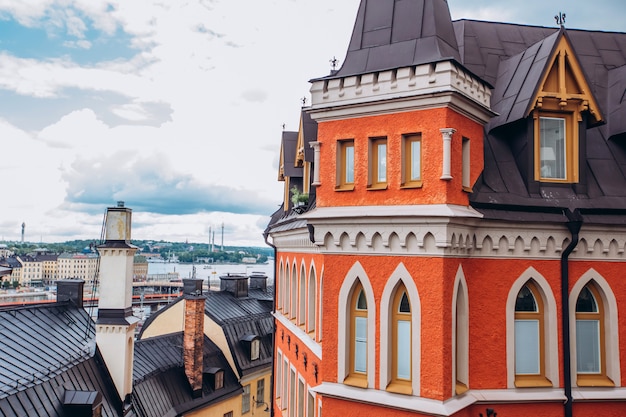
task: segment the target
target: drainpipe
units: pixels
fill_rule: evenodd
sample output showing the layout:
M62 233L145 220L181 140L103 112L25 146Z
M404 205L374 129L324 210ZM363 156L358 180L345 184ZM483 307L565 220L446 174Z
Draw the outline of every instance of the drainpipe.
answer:
M272 339L272 365L271 380L270 387L271 385L270 393L269 404L271 404L270 411L270 417L274 417L274 400L275 396L274 379L274 371L276 367L275 343L276 345L275 336L276 328L274 319L274 333ZM273 300L274 308L274 313L277 309L277 270L276 266L277 256L277 247L268 241L269 236L269 232L265 232L264 237L265 243L273 249L274 260L274 264L273 268L274 272L274 302Z
M565 417L573 417L572 383L571 364L570 331L569 308L569 281L568 258L577 245L579 240L579 234L582 224L582 216L577 208L573 212L569 209L565 209L564 212L568 219L566 225L572 237L571 241L562 253L561 258L561 275L562 323L562 348L564 375L564 392L566 399L564 406L564 413Z

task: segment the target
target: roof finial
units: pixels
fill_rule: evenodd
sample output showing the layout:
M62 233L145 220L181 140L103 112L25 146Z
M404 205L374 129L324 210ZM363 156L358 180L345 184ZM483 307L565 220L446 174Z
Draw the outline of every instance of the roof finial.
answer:
M307 98L306 96L305 96L301 98L301 102L303 107L306 106Z
M338 62L337 58L334 55L333 58L330 60L329 61L331 64L331 68L334 72L335 71L337 66Z
M562 12L559 12L559 14L554 16L556 23L562 27L564 26L566 17L566 14Z

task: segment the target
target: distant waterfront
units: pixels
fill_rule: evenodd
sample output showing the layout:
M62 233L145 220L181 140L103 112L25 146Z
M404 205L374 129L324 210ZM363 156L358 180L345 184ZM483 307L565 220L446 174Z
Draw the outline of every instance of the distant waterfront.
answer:
M239 273L249 275L255 272L261 272L267 275L268 278L267 285L274 285L274 268L273 263L259 264L201 264L179 263L168 263L148 262L148 274L162 274L176 272L181 279L191 278L195 267L195 277L206 281L214 286L219 284L219 276L229 273Z

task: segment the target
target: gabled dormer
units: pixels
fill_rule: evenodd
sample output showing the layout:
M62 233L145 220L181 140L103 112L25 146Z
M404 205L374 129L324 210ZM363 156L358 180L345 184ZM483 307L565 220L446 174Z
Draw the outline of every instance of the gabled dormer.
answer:
M600 110L565 30L561 29L552 53L547 61L543 75L531 100L527 115L533 118L533 155L534 181L546 182L579 183L581 158L586 157L581 152L581 130L585 130L587 125L594 125L604 121Z

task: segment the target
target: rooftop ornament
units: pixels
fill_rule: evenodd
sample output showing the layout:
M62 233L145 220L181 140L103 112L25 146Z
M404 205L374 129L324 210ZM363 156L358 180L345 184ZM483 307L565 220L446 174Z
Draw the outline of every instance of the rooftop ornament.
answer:
M559 14L554 16L556 23L562 27L564 26L566 18L566 14L561 12L559 12Z

